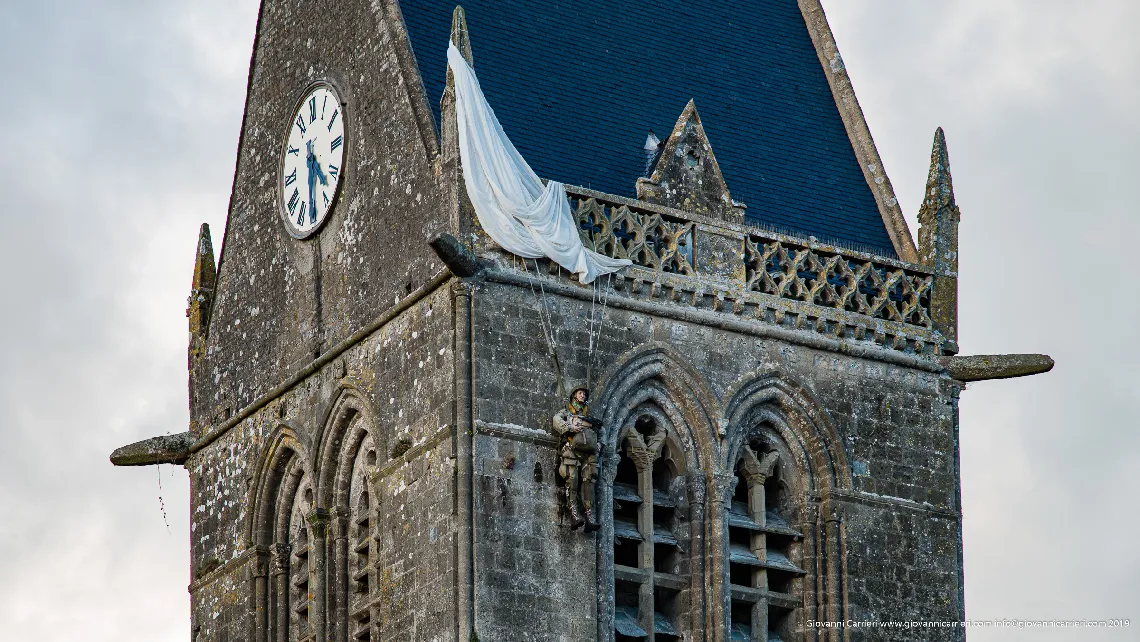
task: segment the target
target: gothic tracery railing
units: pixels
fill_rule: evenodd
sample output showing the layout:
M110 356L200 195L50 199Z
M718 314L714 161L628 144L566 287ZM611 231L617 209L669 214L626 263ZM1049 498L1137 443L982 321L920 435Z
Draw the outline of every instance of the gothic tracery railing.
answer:
M637 265L669 273L695 275L693 264L694 222L675 219L656 213L637 211L628 206L606 203L594 198L572 198L576 208L575 216L584 244L598 252L611 257L630 259Z
M902 268L819 250L755 236L751 236L744 241L745 283L746 290L797 300L883 319L930 328L931 320L929 313L932 276Z
M757 293L929 329L933 328L930 316L932 273L923 266L907 264L888 258L765 231L753 227L713 224L687 219L685 213L579 188L567 187L573 212L585 245L607 256L631 259L635 265L661 273L700 277L711 276L723 280L727 274L706 274L708 267L697 254L698 233L738 239L740 253L737 271L731 277L743 293Z

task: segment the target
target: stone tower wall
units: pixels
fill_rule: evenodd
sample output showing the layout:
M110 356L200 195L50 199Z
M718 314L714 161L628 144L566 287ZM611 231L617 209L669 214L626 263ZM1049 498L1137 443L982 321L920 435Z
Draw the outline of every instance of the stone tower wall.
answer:
M268 0L262 5L230 211L213 300L190 361L192 522L192 599L194 640L280 640L273 587L299 580L302 594L329 598L308 604L307 622L341 642L368 628L372 640L465 640L469 589L476 633L485 642L610 640L614 629L612 486L617 451L636 405L650 399L668 414L690 532L678 535L690 556L680 599L691 607L673 623L695 640L724 640L730 611L724 506L732 495L734 465L758 423L779 424L797 530L801 533L803 619L959 620L962 616L956 420L958 384L943 374L943 338L930 323L930 269L745 227L736 221L571 188L572 208L598 250L634 259L635 267L595 292L540 264L503 255L482 232L462 192L452 105L445 94L441 141L437 136L395 1L348 2L316 20L308 2ZM283 126L303 88L316 79L333 80L349 108L343 192L321 232L302 242L287 236L276 209L277 162ZM565 384L588 379L599 412L608 417L597 505L602 528L595 536L570 531L559 489L557 445L549 418L567 402L556 381L542 317L547 314ZM425 241L447 229L475 251L488 269L460 284ZM363 471L369 497L366 590L349 567L358 548L355 471ZM292 529L321 544L290 548ZM304 549L311 571L298 579L293 566ZM468 347L463 327L469 290L472 336ZM884 631L870 631L862 639L890 639Z
M717 509L715 477L726 472L725 456L741 428L723 414L751 379L773 378L802 394L835 429L839 484L827 491L816 483L810 502L820 507L819 529L826 529L829 514L836 515L835 553L840 562L831 579L825 569L808 568L807 603L835 600L841 618L877 620L957 620L962 614L960 574L956 416L957 384L928 368L910 367L808 347L809 330L800 343L763 337L762 325L733 331L680 319L684 312L699 309L661 302L634 311L619 293L611 294L597 340L591 389L600 400L608 389L623 385L621 365L652 349L668 355L661 381L695 380L701 388L692 396L706 398L713 432L724 421L726 435L707 435L700 467L709 488L705 508L707 529L717 530L710 517ZM545 297L557 335L558 358L567 381L585 381L589 356L589 316L601 312L589 289L571 283L560 289L543 271L544 288L533 291L520 279L536 277L534 268L505 279L491 277L474 292L477 628L485 640L591 640L599 596L609 591L601 563L609 556L604 528L596 537L568 531L556 474L556 442L551 436L551 414L566 403L557 393L554 369L540 321ZM708 562L704 585L708 626L720 630L713 604L723 590ZM706 532L709 557L716 556L715 533ZM884 631L865 632L860 639L891 639ZM945 631L929 639L961 639L957 632ZM696 612L694 627L699 630L702 616ZM830 619L822 609L814 619ZM599 415L613 409L593 408Z
M418 632L413 639L435 639L454 630L453 598L455 535L453 420L453 320L451 292L445 285L437 287L357 344L238 425L187 461L192 483L192 581L193 627L207 640L253 639L256 574L272 574L271 538L259 534L259 513L272 501L267 463L282 449L295 450L309 476L317 480L315 506L331 513L328 540L336 540L338 510L332 469L337 466L345 416L351 428L358 426L370 435L379 457L369 476L376 520L374 558L380 570L373 576L378 629Z
M229 213L219 266L218 283L204 359L191 364L191 415L197 425L217 425L274 387L306 362L337 344L437 274L443 268L423 241L451 224L450 211L432 165L437 144L433 128L422 128L417 109L424 102L422 87L390 3L355 1L320 7L294 0L266 0L261 7ZM346 104L346 157L338 199L320 233L298 242L287 234L278 212L279 158L291 112L307 86L318 80L332 81Z

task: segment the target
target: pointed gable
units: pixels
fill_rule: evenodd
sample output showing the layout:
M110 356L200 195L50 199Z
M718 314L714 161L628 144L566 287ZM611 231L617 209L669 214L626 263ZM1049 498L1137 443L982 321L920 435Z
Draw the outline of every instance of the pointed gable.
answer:
M637 198L648 202L682 209L698 214L741 223L743 208L735 206L703 127L694 102L690 100L664 144L651 176L637 181Z
M670 131L680 108L693 98L700 106L705 132L716 144L716 160L733 198L747 205L746 218L773 228L896 255L882 215L858 161L797 0L732 1L695 4L678 0L615 3L593 0L568 3L527 0L472 0L463 2L481 85L511 140L540 176L619 195L634 196L636 180L645 174L644 142L649 131ZM446 76L446 47L454 4L435 0L400 0L400 4L427 93L437 114Z

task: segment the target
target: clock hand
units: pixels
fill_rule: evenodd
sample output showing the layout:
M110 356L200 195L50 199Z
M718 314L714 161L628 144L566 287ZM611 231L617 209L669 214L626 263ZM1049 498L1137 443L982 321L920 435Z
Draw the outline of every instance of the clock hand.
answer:
M311 175L315 171L322 185L323 186L327 186L328 182L324 172L323 171L320 166L319 159L313 150L313 139L306 142L307 147L309 171Z
M310 215L310 223L316 223L315 208L315 188L317 177L319 170L314 152L312 150L312 141L307 141L307 178L308 196Z
M322 186L327 186L328 182L327 178L321 168L319 160L317 156L313 151L313 141L311 140L306 143L308 155L307 157L308 173L309 201L310 223L316 223L316 206L315 189L316 181L318 178Z

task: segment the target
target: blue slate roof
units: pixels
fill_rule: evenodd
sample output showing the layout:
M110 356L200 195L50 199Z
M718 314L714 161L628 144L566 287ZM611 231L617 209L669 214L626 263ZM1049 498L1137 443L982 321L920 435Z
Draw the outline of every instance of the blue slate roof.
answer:
M486 95L512 142L540 176L613 194L634 197L636 178L645 174L644 142L649 131L666 138L689 99L693 98L733 199L746 203L748 219L766 226L896 256L872 193L859 166L796 0L644 0L637 2L538 0L463 0L477 73ZM401 7L436 120L446 77L446 50L455 0L400 0Z

